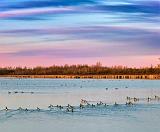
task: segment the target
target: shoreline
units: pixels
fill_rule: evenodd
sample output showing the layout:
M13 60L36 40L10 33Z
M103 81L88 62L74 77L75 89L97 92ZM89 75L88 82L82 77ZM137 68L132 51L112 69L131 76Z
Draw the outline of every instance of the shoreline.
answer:
M141 79L156 80L160 80L160 75L0 75L0 77L4 77L17 78L46 78L61 79Z

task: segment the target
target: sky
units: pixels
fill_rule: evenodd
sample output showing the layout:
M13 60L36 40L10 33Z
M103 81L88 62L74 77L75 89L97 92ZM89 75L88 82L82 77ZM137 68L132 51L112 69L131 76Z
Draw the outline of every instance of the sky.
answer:
M70 64L68 65L77 64L85 64L92 65L99 61L105 66L121 65L131 67L140 67L156 65L160 62L157 58L160 58L160 0L0 0L0 67L17 66L25 66L29 67L59 65Z

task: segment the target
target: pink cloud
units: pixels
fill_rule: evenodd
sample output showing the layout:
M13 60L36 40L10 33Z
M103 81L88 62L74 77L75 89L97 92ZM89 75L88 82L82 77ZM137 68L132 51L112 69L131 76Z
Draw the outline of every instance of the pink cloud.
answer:
M0 18L17 17L15 16L33 15L41 14L50 13L61 13L71 11L72 11L74 10L70 7L57 7L59 8L53 7L55 8L43 8L25 9L17 10L5 11L0 13Z
M0 67L13 66L25 66L29 67L42 66L50 66L56 64L54 65L59 65L70 64L68 65L75 64L85 64L92 65L99 61L105 66L109 66L120 65L131 67L140 67L151 66L151 65L155 66L159 63L160 63L158 59L159 57L160 56L153 55L147 56L149 55L143 56L124 56L116 57L118 56L112 57L90 57L80 58L82 57L77 58L73 58L61 57L62 58L43 56L33 56L31 57L27 56L23 57L17 56L9 56L5 54L1 54L0 56L1 64L0 62Z

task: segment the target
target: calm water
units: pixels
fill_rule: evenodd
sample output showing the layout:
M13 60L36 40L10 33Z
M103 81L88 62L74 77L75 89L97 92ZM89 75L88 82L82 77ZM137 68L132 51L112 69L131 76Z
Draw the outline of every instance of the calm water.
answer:
M149 97L154 98L155 95L160 96L160 80L87 80L57 79L20 79L0 78L0 131L11 132L48 132L52 131L65 132L86 132L90 131L95 132L107 132L105 131L114 132L143 132L160 131L160 125L159 127L160 117L160 101L155 101L147 102L146 98ZM78 106L81 99L84 99L97 102L102 101L110 105L108 106L98 106L94 108L88 107L89 108L79 109ZM47 108L50 103L54 105L59 104L64 106L68 104L68 103L74 105L76 108L74 112L66 112L66 110L52 109ZM144 98L144 100L139 102L132 106L125 106L126 96ZM23 111L15 110L20 106L24 108L28 108L28 111ZM2 110L7 106L10 110L8 111ZM36 107L42 108L40 111L35 111ZM117 106L113 105L115 101L120 105ZM21 92L23 91L25 93L13 93L16 91ZM7 94L9 90L12 94Z

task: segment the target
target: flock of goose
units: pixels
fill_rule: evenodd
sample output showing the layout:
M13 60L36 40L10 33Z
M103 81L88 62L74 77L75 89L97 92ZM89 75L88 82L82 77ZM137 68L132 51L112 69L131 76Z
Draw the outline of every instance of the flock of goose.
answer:
M12 94L15 93L13 94L21 93L22 94L27 93L34 94L34 92L29 92L19 91L21 92L17 91L13 91L15 92L8 91L8 94Z
M89 101L82 99L81 100L80 105L78 107L74 106L73 106L69 104L66 106L57 105L55 106L51 104L48 107L48 109L52 110L53 109L62 110L68 112L73 112L77 109L92 108L98 107L99 106L103 106L105 107L110 106L108 104L101 101ZM160 101L160 97L156 95L155 94L154 98L149 97L145 98L141 98L131 97L127 96L126 98L126 102L125 104L126 106L130 106L136 104L136 102L143 101L148 101L146 102L155 101ZM34 92L30 92L18 91L12 91L14 92L8 91L8 94L34 94ZM29 109L28 108L24 108L20 107L16 110L23 111L29 111ZM116 102L114 102L113 106L116 106L121 105ZM5 109L2 110L8 111L11 110L7 107L5 107ZM35 110L35 111L39 111L41 110L38 106ZM109 88L106 88L106 90L109 90ZM118 88L115 88L115 90L118 90ZM124 88L128 88L127 86Z
M103 106L105 107L109 106L108 104L101 101L100 101L96 103L94 102L96 101L89 101L82 99L81 100L80 105L76 107L77 106L73 106L69 104L67 106L57 105L55 106L51 104L48 107L48 109L52 110L56 108L58 110L62 110L68 112L73 112L77 109L91 108L95 108L99 106ZM160 97L156 95L155 94L154 98L149 98L151 97L145 98L128 97L127 95L126 100L127 100L125 105L127 106L131 106L135 104L136 102L140 101L144 101L146 100L147 102L154 101L160 101ZM28 108L24 108L20 107L16 110L23 111L29 111L29 109ZM121 105L116 102L112 105L115 107L119 105ZM11 110L7 107L5 107L5 109L2 110L8 111ZM39 111L41 110L38 106L34 111ZM95 103L90 103L93 102Z
M144 98L140 98L132 97L134 98L130 97L126 96L128 97L126 97L127 101L132 102L133 101L134 102L143 101L147 100L147 102L154 101L160 101L160 97L156 95L152 98L150 97Z

